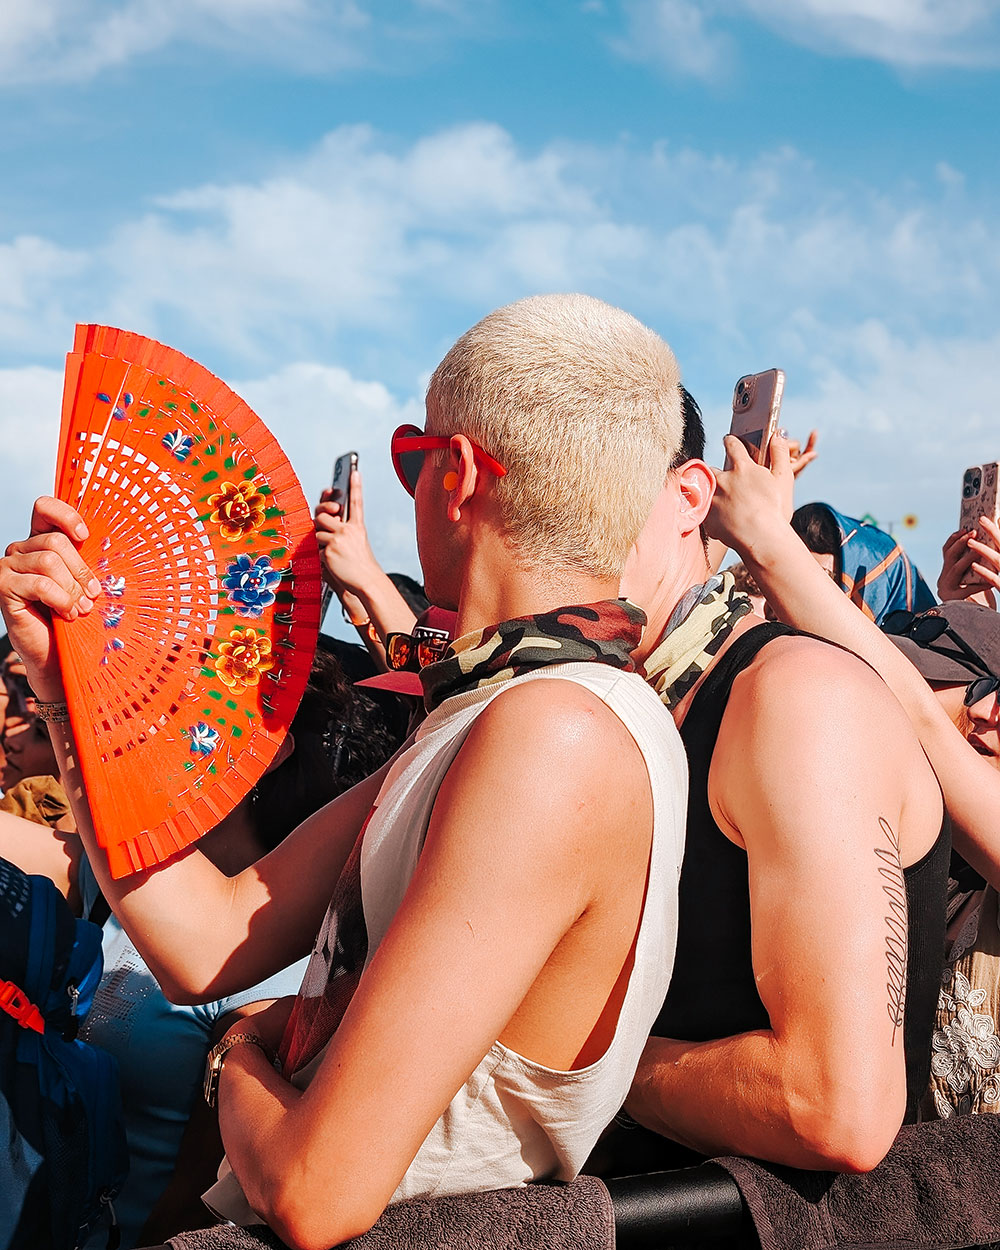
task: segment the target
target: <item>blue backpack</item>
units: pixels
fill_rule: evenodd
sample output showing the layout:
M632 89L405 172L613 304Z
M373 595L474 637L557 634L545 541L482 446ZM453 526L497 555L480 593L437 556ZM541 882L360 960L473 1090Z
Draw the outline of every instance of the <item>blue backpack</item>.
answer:
M109 1054L76 1039L77 1027L89 1007L103 971L100 928L73 916L64 898L47 878L28 875L0 857L0 1250L74 1250L103 1223L109 1226L109 1247L118 1242L111 1204L129 1170L115 1060Z

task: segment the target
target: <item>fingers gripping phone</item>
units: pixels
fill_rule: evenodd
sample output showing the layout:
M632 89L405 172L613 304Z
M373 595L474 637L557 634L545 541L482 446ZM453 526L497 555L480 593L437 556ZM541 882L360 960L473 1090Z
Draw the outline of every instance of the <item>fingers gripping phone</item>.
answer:
M741 440L756 463L766 464L770 440L776 430L785 380L785 373L779 369L772 369L761 373L746 375L740 378L735 387L733 399L733 414L730 432Z
M1000 493L997 488L1000 469L998 462L989 462L967 468L963 476L960 518L960 529L976 531L977 539L990 546L995 546L988 533L979 532L980 518L985 516L996 523L1000 517ZM969 584L985 584L975 570L970 569L964 580Z
M341 518L345 521L349 520L350 510L350 480L352 471L358 467L358 454L354 451L350 451L338 457L335 461L331 486L333 501L341 504Z

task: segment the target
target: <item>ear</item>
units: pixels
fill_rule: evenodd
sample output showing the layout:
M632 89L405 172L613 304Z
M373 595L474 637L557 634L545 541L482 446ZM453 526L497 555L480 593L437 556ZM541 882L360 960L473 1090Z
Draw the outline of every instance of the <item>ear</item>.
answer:
M478 471L471 442L465 435L456 434L451 437L448 452L448 470L445 475L446 488L448 495L447 516L450 521L455 522L461 520L461 508L474 494L478 481Z
M293 733L289 730L281 742L274 758L265 770L265 776L277 770L293 753L295 749L295 742Z
M716 488L716 479L713 471L703 460L693 459L686 462L675 471L681 503L681 515L682 533L686 534L701 527L709 511Z

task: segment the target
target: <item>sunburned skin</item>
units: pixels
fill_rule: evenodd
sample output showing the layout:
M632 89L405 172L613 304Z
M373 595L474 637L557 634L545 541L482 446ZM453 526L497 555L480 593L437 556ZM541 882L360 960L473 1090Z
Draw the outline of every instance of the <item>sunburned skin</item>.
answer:
M883 880L882 888L889 902L889 912L886 916L887 1008L893 1026L892 1043L894 1047L897 1031L902 1028L904 1020L908 950L908 929L907 898L898 838L888 821L880 817L879 824L888 846L876 846L873 851L880 861L878 871Z

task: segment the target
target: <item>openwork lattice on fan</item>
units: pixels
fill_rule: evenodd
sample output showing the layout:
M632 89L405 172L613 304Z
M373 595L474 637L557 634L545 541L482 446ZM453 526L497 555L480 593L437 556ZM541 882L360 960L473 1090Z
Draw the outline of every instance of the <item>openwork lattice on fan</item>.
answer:
M272 761L302 696L314 653L320 613L320 570L310 511L290 464L265 426L232 390L196 362L152 340L108 327L79 325L67 365L55 493L81 511L91 533L80 552L103 584L96 611L71 623L56 621L56 637L75 737L98 838L117 878L155 865L208 831L242 799Z

